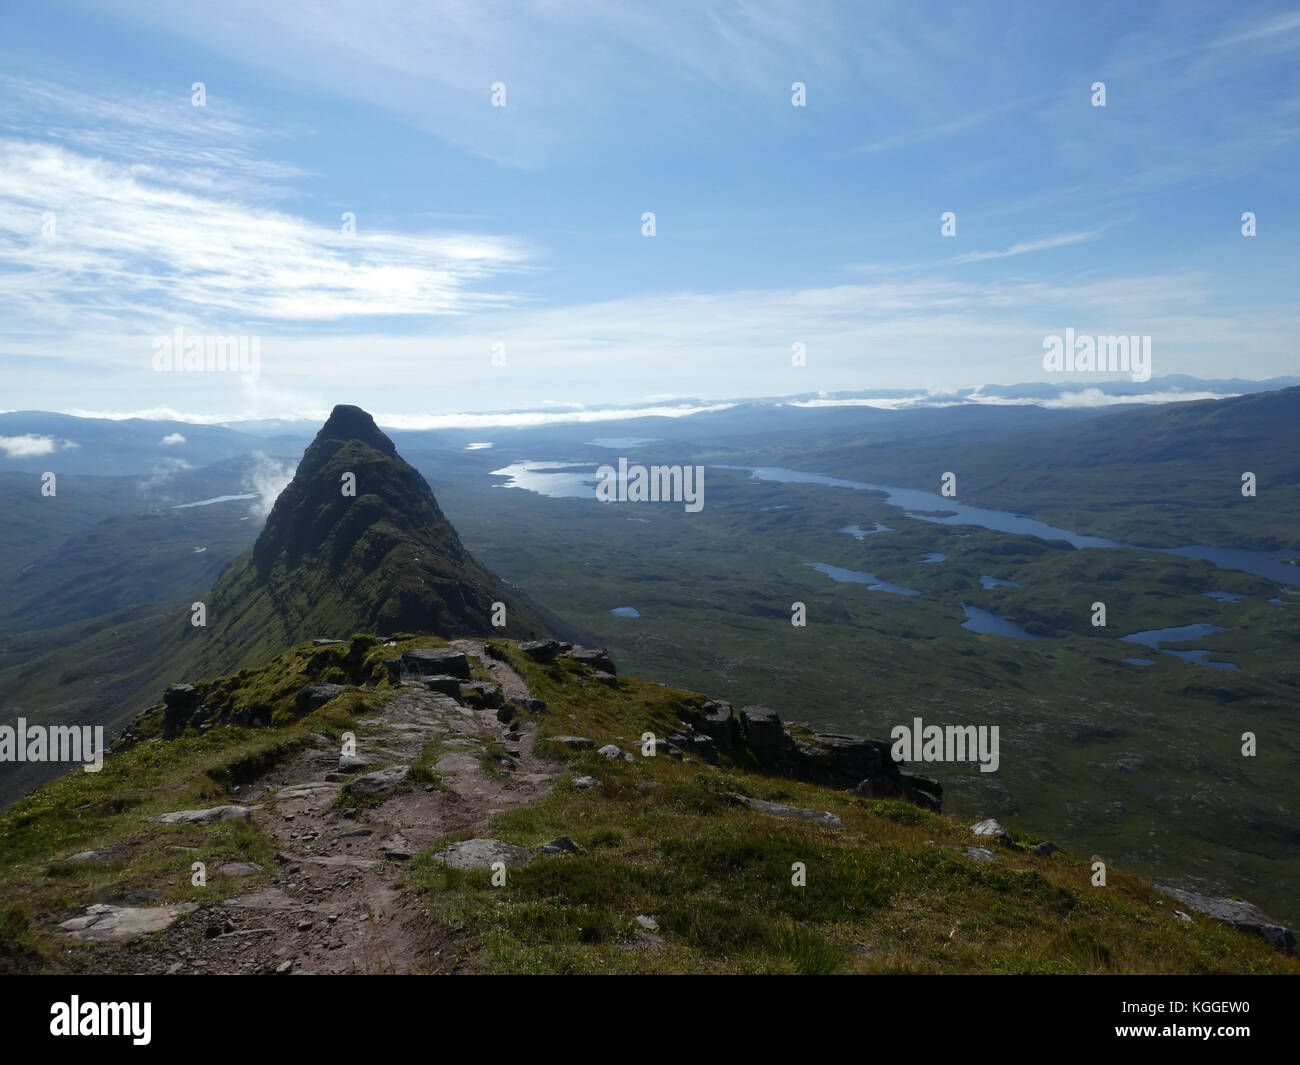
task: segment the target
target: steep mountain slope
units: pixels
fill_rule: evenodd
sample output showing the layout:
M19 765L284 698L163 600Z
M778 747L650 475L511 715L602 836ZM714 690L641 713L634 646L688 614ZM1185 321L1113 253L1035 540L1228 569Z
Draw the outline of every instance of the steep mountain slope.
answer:
M185 627L183 665L190 674L209 675L242 665L260 665L296 642L316 636L344 637L360 630L386 636L398 632L428 633L446 637L494 632L517 637L543 636L546 628L531 609L474 561L443 514L425 480L399 456L392 442L359 407L338 405L304 454L291 483L281 492L255 544L228 567L205 598L207 627ZM505 603L505 626L493 626L493 603Z

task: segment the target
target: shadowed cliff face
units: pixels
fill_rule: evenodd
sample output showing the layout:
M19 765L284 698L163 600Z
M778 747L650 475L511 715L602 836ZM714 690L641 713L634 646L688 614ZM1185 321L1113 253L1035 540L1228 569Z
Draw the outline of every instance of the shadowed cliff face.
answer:
M395 447L364 410L339 405L305 452L292 481L279 496L254 547L232 563L214 585L208 604L208 626L187 635L209 646L199 655L203 668L262 662L288 644L318 636L344 637L358 631L428 633L446 637L497 634L521 637L544 635L544 624L470 557L424 479L397 454ZM493 626L493 603L505 603L505 628Z

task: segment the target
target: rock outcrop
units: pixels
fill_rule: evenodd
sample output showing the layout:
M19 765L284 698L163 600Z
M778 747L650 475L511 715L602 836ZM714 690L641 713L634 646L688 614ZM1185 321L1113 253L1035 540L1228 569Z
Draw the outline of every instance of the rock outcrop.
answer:
M714 749L734 753L749 752L760 769L844 790L853 790L870 798L901 798L938 812L942 803L942 784L931 777L905 773L893 759L889 742L845 734L788 728L774 709L755 705L743 707L736 715L725 701L708 700L691 707L686 719L694 734L709 737ZM680 737L669 737L677 746L694 749Z
M1296 937L1293 931L1262 912L1249 902L1240 899L1218 898L1166 884L1153 884L1160 890L1176 898L1192 909L1249 934L1260 936L1269 942L1279 952L1289 954L1294 953L1296 948Z
M400 658L399 677L429 677L443 675L448 675L467 680L471 677L469 662L464 653L451 648L421 648L405 651Z
M166 689L163 696L164 711L163 716L163 738L168 739L179 734L186 726L201 703L201 692L192 684L177 684Z

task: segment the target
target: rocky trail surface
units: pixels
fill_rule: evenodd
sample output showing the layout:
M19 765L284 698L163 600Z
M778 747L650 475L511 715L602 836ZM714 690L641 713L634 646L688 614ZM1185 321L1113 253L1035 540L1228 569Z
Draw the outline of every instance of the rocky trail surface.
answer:
M510 702L532 699L525 681L509 665L486 656L482 642L461 640L435 664L468 679L468 655L479 659L499 688L482 708L445 693L457 689L452 676L405 675L386 703L357 723L354 754L341 753L338 743L321 734L292 757L240 791L242 804L205 810L195 823L245 817L276 842L275 868L230 862L216 870L227 876L247 876L256 888L204 905L132 905L163 901L163 891L135 891L122 907L106 901L61 924L71 944L64 963L73 971L196 973L398 973L447 970L453 966L454 944L448 933L437 933L399 886L406 861L452 835L483 835L493 815L536 802L549 791L557 768L533 756L536 726ZM465 855L469 865L486 867L497 859L491 840L452 850Z

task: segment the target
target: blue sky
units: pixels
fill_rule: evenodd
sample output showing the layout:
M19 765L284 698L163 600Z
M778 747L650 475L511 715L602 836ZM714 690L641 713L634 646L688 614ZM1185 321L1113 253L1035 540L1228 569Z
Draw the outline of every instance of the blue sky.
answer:
M1154 374L1263 378L1296 373L1300 8L1256 3L648 3L277 3L9 2L0 9L0 407L119 414L148 412L199 418L318 416L337 402L358 403L404 425L456 412L637 404L874 388L932 390L1043 380L1043 337L1065 332L1151 335ZM153 340L180 327L188 334L258 337L260 360L255 381L232 374L154 372ZM1242 212L1256 213L1258 236L1241 236ZM806 84L807 107L790 106L793 82ZM956 212L956 236L940 235L942 212ZM642 236L642 212L656 213L656 236ZM192 83L205 83L206 107L192 106ZM793 343L806 345L807 366L791 365ZM492 83L505 83L505 107L492 107ZM1106 107L1091 104L1095 81L1106 83ZM356 214L355 235L340 232L343 212Z

